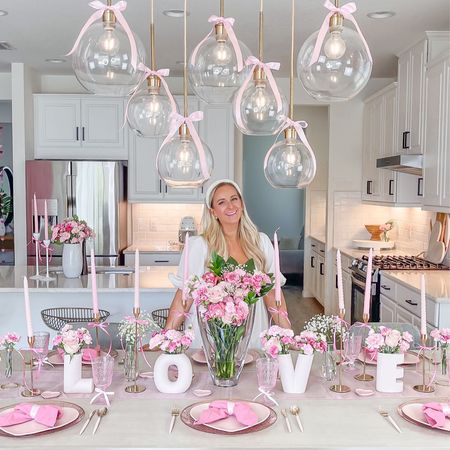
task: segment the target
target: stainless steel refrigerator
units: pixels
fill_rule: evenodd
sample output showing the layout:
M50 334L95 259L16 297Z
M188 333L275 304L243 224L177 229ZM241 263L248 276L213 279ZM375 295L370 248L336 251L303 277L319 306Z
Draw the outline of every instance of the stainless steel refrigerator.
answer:
M126 167L122 162L104 161L60 161L36 160L26 162L27 190L27 235L29 243L27 248L28 264L35 264L35 246L31 243L33 220L33 194L36 194L38 215L41 238L43 240L44 210L44 201L47 200L48 215L50 225L58 223L68 217L75 215L84 220L92 227L96 235L93 241L87 243L88 257L93 244L98 265L113 266L123 264L123 251L127 244L127 230ZM62 245L51 245L55 248L51 265L61 265Z

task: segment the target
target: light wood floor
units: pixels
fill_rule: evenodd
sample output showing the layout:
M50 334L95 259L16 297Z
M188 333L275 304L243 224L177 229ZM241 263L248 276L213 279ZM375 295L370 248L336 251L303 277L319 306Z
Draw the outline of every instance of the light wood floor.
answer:
M310 318L316 314L323 313L323 308L315 298L302 297L302 288L298 286L285 285L283 288L283 293L285 297L287 305L289 316L293 329L296 335L303 330L304 325Z

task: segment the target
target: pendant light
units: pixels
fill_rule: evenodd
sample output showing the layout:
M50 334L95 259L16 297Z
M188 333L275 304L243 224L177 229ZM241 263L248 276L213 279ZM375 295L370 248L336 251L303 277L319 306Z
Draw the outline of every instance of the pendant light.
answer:
M270 148L265 157L264 164L264 173L266 178L271 185L276 188L303 188L309 184L314 178L316 171L316 159L304 133L303 128L307 128L307 123L303 121L294 122L294 46L295 24L295 0L291 0L291 46L290 69L290 95L289 116L285 121L282 128L284 131L284 139L276 143Z
M235 18L224 18L224 0L220 0L220 16L212 16L207 20L215 26L210 32L195 48L189 59L189 80L192 89L197 96L208 103L226 103L231 101L233 95L241 85L248 73L249 68L243 64L246 59L250 55L250 51L242 42L237 39L233 29Z
M106 5L97 0L88 4L96 10L83 27L72 49L67 55L73 54L72 65L77 79L87 90L95 94L115 96L128 96L136 87L143 75L138 69L139 63L144 61L145 50L139 38L135 36L129 27L122 13L126 6L126 1L120 1L114 5L108 0ZM100 18L102 22L97 22Z
M209 148L200 138L195 127L194 123L203 120L203 112L199 110L188 115L187 82L187 0L184 0L184 74L183 78L184 98L184 116L174 112L171 116L171 124L169 133L163 142L157 155L156 161L156 165L159 175L168 186L180 188L192 188L199 187L210 178L213 167L213 157Z
M154 138L167 135L169 131L170 119L171 114L177 111L176 103L163 77L169 75L169 69L156 69L155 37L154 8L153 0L150 0L151 23L150 24L150 38L151 68L146 67L144 64L140 64L139 69L144 72L145 77L140 84L140 88L135 91L128 102L126 109L126 115L129 126L138 136ZM162 84L165 91L161 92L161 84Z
M297 74L303 86L309 95L320 101L328 102L345 101L355 97L365 86L370 78L372 67L372 59L370 50L352 13L356 11L355 3L348 3L340 7L338 0L333 4L330 0L326 0L324 5L329 11L319 31L312 34L304 43L300 50L297 60ZM351 21L355 27L356 31L343 25L345 19Z
M235 123L242 133L249 135L272 135L277 133L282 127L287 111L287 101L280 91L277 86L271 70L278 70L281 64L272 62L267 63L263 63L263 0L260 0L259 25L259 59L253 56L247 58L246 65L251 66L251 70L244 82L235 95L233 101L233 112Z

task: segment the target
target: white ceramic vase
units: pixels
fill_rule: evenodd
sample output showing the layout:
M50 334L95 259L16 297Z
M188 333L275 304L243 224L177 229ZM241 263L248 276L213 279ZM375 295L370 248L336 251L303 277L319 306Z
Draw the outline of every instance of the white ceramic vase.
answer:
M94 386L92 378L82 378L82 357L81 353L79 353L74 355L64 354L64 393L89 393L93 392Z
M308 355L300 354L299 352L295 366L295 368L290 354L284 354L278 355L279 371L283 391L287 393L297 393L301 394L305 392L307 385L312 364L314 356L314 354Z
M170 394L183 393L190 387L192 380L192 367L190 359L184 354L167 354L163 353L156 359L154 366L154 380L156 388L161 392ZM169 377L169 366L176 366L178 370L178 377L175 381L171 381Z
M80 276L82 271L83 264L82 263L82 251L81 244L77 243L78 244L63 244L62 263L63 273L66 278L76 278Z
M404 374L404 369L397 366L404 362L404 354L400 353L388 354L379 352L377 356L376 386L376 391L387 393L398 393L403 391L403 383L402 379Z

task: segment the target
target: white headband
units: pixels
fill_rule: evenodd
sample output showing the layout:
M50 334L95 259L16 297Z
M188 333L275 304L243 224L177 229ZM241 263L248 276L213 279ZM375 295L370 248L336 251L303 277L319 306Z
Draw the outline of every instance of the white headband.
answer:
M206 193L205 199L205 203L207 207L211 209L212 195L217 186L221 184L229 184L235 187L236 190L242 198L242 194L241 190L239 186L235 181L228 179L222 179L216 181L210 185Z

